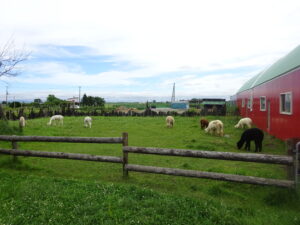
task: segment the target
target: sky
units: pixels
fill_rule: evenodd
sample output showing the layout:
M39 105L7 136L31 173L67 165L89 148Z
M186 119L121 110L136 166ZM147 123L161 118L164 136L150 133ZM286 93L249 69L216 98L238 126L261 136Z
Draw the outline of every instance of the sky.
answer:
M28 101L38 98L45 100L50 93L59 98L65 99L84 94L103 97L107 101L170 101L174 82L176 86L176 100L211 97L220 98L228 98L236 93L243 83L263 70L298 46L300 42L300 0L253 0L249 1L231 0L222 1L212 0L208 1L196 0L94 0L43 0L0 0L2 10L0 16L0 49L9 40L14 40L15 49L20 49L30 53L28 59L20 65L20 74L15 77L0 77L0 101L5 100L7 87L9 101L17 100Z

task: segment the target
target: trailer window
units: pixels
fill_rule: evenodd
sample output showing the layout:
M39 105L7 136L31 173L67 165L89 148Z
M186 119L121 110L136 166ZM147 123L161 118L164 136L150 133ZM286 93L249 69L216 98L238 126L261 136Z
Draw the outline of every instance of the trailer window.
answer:
M280 94L280 113L283 114L292 114L292 96L291 92L286 92L288 93L284 93Z
M265 96L261 96L260 99L260 111L266 111L266 97Z

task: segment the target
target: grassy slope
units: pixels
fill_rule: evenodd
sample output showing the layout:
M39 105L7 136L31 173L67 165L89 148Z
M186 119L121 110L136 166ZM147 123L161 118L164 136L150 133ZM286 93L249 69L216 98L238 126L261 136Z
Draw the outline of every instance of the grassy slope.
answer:
M1 157L0 165L3 170L11 174L33 174L37 176L48 177L75 179L87 182L119 183L137 186L141 188L153 189L160 192L178 196L193 198L197 201L213 201L226 207L233 206L244 212L251 211L256 217L250 217L242 213L243 220L250 224L262 224L267 219L269 224L290 224L299 221L299 197L291 191L284 189L198 179L139 173L130 173L130 178L125 180L122 178L121 165L117 164L85 162L66 160L34 158L22 158L22 163L16 164L12 167L7 158ZM147 117L98 117L94 118L92 130L83 128L82 118L66 118L64 127L46 127L46 119L37 119L28 122L28 126L24 131L24 135L79 136L120 136L123 131L129 132L129 145L156 147L169 147L191 149L198 149L218 151L236 151L235 144L242 131L232 128L238 118L230 117L222 118L225 125L225 133L230 137L213 137L200 130L198 124L199 118L189 118L177 117L174 129L167 129L164 125L164 118L160 117L155 118ZM231 162L212 160L144 155L137 155L129 154L129 162L139 164L219 172L276 178L285 178L285 172L282 166L237 162ZM20 149L32 149L52 151L59 151L121 156L121 145L115 145L45 143L20 143ZM270 136L266 136L263 147L263 153L284 154L284 144ZM0 143L0 146L6 147L10 144ZM232 210L229 215L235 215Z
M230 225L246 223L246 217L255 215L255 212L249 208L243 208L232 206L226 206L219 202L210 200L201 201L193 200L189 198L172 196L167 194L163 194L144 188L138 188L132 185L128 186L112 184L105 184L98 182L86 182L63 179L30 176L10 175L7 173L0 172L2 179L0 186L1 193L0 194L1 203L0 208L0 224L29 224L33 225L50 224L158 224L226 224ZM236 218L236 214L243 216Z

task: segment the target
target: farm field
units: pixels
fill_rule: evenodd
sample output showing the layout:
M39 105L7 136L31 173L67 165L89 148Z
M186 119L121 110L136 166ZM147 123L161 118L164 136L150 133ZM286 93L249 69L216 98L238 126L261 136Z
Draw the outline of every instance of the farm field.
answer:
M145 103L133 102L108 102L105 104L105 108L109 109L110 108L116 108L121 106L129 108L135 108L143 110L141 109L146 109L146 101ZM150 106L154 106L158 108L164 107L162 108L169 107L170 107L170 103L162 102L149 102L148 105Z
M122 164L75 161L71 160L21 157L13 163L10 156L0 155L1 180L0 195L0 224L162 224L300 224L300 197L295 191L281 188L269 187L191 178L152 174L129 172L129 179L122 178ZM124 131L129 133L129 146L172 148L217 151L244 152L236 149L236 144L243 130L232 127L237 123L238 117L218 117L224 122L225 127L224 132L226 137L215 137L204 133L199 126L199 117L175 117L175 126L171 129L165 128L165 117L93 117L93 124L91 129L83 128L83 117L65 117L64 127L54 126L50 127L46 125L48 118L42 118L28 121L27 126L23 131L23 135L52 136L120 137ZM154 166L237 174L279 179L286 179L285 167L276 165L255 163L147 155L129 154L129 163ZM120 144L37 143L36 143L19 143L20 149L79 153L116 156L122 156ZM285 146L283 142L266 134L263 144L263 153L276 154L285 154ZM10 143L0 142L0 148L11 148ZM18 121L9 123L16 126ZM211 120L216 117L206 117ZM41 216L33 217L36 213ZM252 142L252 152L254 147Z

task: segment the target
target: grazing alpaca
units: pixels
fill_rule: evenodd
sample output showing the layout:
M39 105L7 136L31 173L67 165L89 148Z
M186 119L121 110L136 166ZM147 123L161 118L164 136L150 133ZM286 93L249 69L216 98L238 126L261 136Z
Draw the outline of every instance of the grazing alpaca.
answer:
M223 130L223 125L222 121L218 120L214 120L208 123L210 124L208 126L205 130L206 133L215 134L221 136L223 136L224 135Z
M233 127L238 128L244 128L246 126L249 128L251 128L252 122L251 118L246 117L246 118L239 119L241 120Z
M49 122L46 124L50 125L57 124L63 125L63 121L64 117L61 115L55 115L51 117Z
M205 119L201 119L200 122L201 129L207 128L209 124L209 121Z
M88 116L84 118L84 126L87 127L91 128L92 124L92 118Z
M19 127L21 128L25 127L26 121L25 123L25 119L22 115L19 120Z
M245 142L246 142L245 149L248 151L250 151L250 141L254 140L255 144L255 152L261 152L262 150L262 143L264 136L264 135L263 131L257 128L252 128L246 130L242 133L241 138L237 143L238 150L239 148L240 150Z
M166 123L167 127L172 128L175 122L174 118L171 116L167 116L166 119Z

